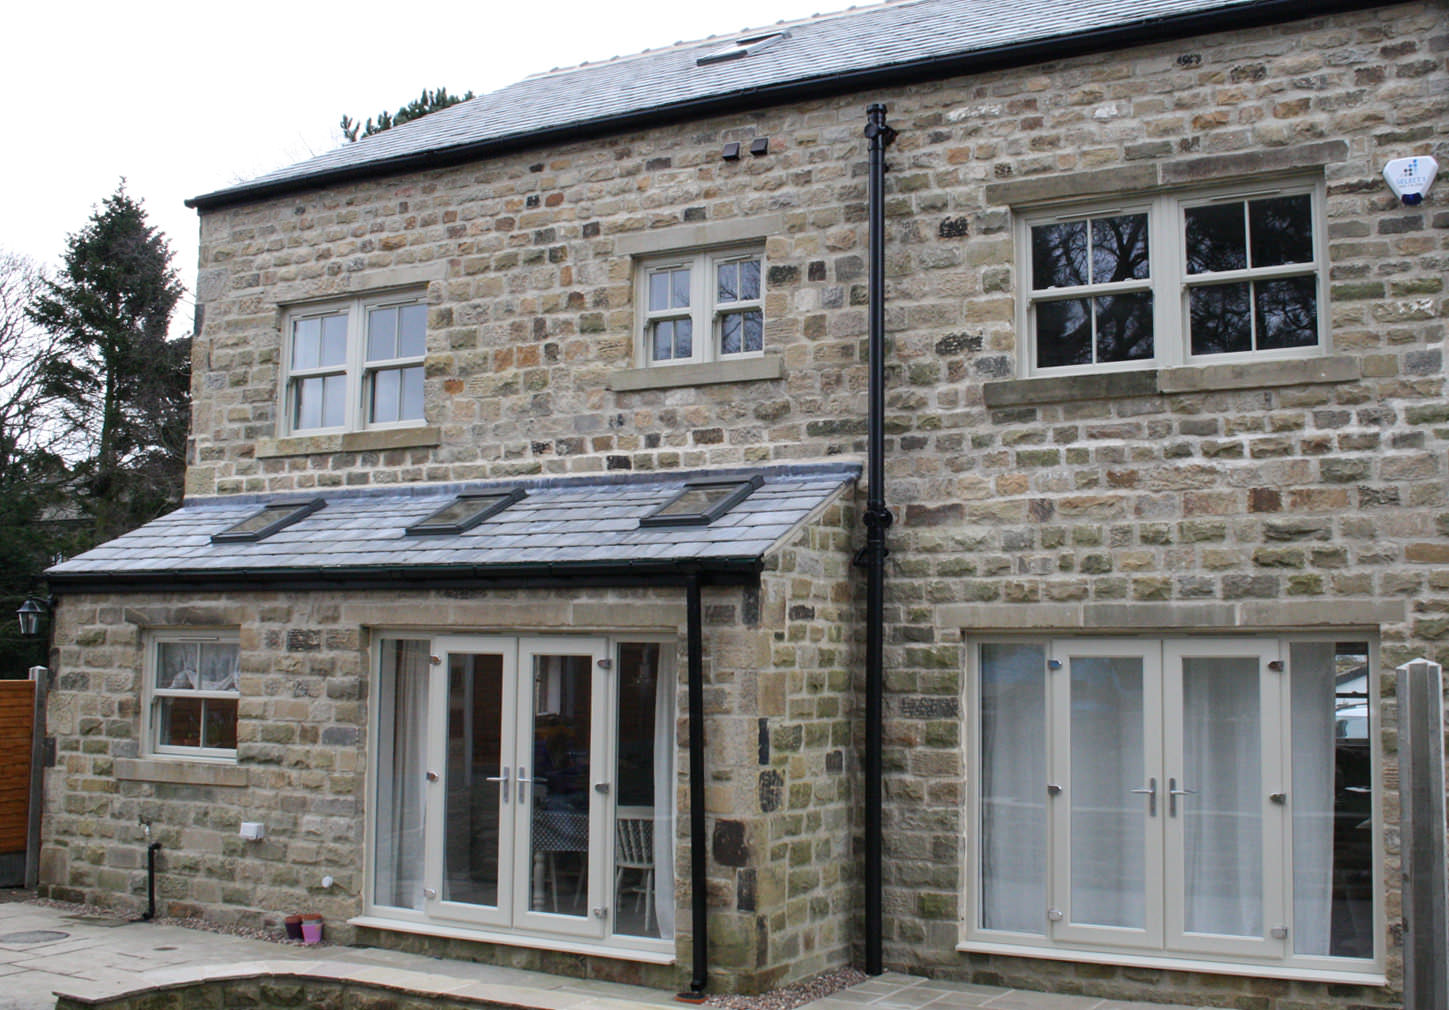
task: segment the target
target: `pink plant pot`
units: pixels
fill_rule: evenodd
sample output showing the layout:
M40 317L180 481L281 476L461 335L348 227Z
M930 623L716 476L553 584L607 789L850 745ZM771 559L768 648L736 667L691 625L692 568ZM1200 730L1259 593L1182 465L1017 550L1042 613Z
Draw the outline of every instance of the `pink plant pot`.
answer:
M311 944L319 942L322 936L323 924L322 920L302 920L301 926L302 939L304 943Z

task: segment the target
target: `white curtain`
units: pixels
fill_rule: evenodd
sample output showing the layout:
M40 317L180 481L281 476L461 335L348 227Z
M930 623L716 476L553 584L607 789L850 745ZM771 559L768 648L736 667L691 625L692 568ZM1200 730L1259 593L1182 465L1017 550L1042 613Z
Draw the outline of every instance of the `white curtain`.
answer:
M1178 816L1182 818L1185 854L1185 930L1192 933L1255 937L1264 936L1262 863L1263 841L1261 782L1261 711L1257 657L1182 658L1183 779L1176 785L1196 792L1178 798Z
M1071 922L1142 929L1146 926L1145 856L1147 797L1131 791L1146 786L1148 774L1144 766L1143 662L1138 656L1119 657L1072 657L1071 662L1070 793L1071 815Z
M1046 892L1046 737L1045 654L1041 644L986 644L981 647L980 679L981 771L981 925L987 929L1043 934L1045 925Z
M424 867L424 776L426 761L428 698L428 642L391 640L383 642L380 684L381 708L379 729L378 798L375 900L377 904L419 910L423 908L422 884Z
M675 739L673 714L674 708L675 678L663 676L657 660L655 666L656 690L653 735L654 741L653 770L654 794L653 860L655 869L655 913L661 937L667 939L674 937L675 922L674 849L675 830L674 801L675 796L674 751Z
M1294 950L1301 954L1329 955L1331 943L1335 785L1335 647L1333 642L1293 642L1290 653L1292 749L1292 791L1288 799L1292 816Z

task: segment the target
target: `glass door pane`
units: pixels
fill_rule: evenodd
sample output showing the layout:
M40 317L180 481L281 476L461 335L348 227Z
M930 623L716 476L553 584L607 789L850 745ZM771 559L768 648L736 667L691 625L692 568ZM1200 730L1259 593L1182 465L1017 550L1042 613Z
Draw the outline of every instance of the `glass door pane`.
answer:
M500 857L503 840L502 822L507 813L504 787L506 780L502 757L504 656L485 653L449 653L448 658L448 714L446 748L446 791L443 836L442 900L489 907L499 907Z
M1071 658L1070 705L1070 900L1071 922L1141 929L1145 927L1145 833L1150 797L1132 792L1148 786L1143 750L1143 665L1140 657L1075 657Z
M1157 730L1161 701L1158 649L1119 641L1075 641L1058 644L1053 653L1053 782L1060 790L1052 801L1054 829L1055 906L1062 915L1052 934L1064 940L1159 947L1161 934L1160 736Z
M520 685L519 716L517 827L521 860L515 879L529 883L516 898L522 921L535 927L575 933L602 934L604 921L593 909L605 909L606 894L594 886L598 866L602 866L604 793L594 791L594 764L603 747L605 724L597 709L606 703L600 664L605 655L602 641L525 640L520 647L520 669L529 679Z
M1276 643L1252 642L1175 643L1169 646L1174 699L1168 708L1173 751L1167 763L1168 860L1175 880L1170 897L1174 940L1187 949L1265 954L1281 951L1287 924L1281 854L1284 843L1284 806L1269 801L1269 793L1286 792L1287 784L1281 781L1281 699L1285 674L1269 667L1277 658Z
M1263 832L1261 795L1262 767L1258 673L1256 658L1186 658L1182 664L1183 717L1184 725L1182 777L1176 788L1185 795L1174 797L1183 828L1185 909L1183 926L1187 932L1248 936L1262 936L1262 870Z

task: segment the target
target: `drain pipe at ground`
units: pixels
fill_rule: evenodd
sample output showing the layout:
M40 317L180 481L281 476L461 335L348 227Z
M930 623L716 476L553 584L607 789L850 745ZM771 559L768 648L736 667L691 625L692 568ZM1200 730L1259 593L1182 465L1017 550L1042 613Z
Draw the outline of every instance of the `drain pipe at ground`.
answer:
M895 138L897 132L885 123L886 106L878 103L868 106L868 123L864 131L869 143L868 206L869 242L868 334L869 375L868 379L867 500L863 521L866 527L866 544L855 560L867 568L864 845L865 969L870 976L883 973L882 905L883 901L882 860L883 698L884 578L887 555L886 530L894 520L885 503L884 484L884 197L885 151Z
M150 921L154 919L156 914L155 885L156 881L156 856L163 845L158 841L153 841L147 847L147 910L141 917L141 921ZM147 834L149 834L149 825L147 825Z

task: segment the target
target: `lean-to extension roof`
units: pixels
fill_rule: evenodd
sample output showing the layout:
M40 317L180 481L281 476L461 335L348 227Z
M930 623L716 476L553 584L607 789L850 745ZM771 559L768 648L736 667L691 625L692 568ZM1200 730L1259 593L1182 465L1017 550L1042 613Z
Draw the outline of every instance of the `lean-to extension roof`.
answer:
M1387 0L1094 0L899 0L530 76L520 82L255 179L193 198L188 204L204 209L364 178L469 161L503 151L659 123L902 82L1023 64L1143 43L1380 5ZM782 36L739 57L701 64L696 61L741 41L772 33Z
M649 583L696 573L717 581L746 581L757 576L769 551L860 476L858 466L820 464L756 469L416 486L263 496L243 495L191 500L176 511L50 569L46 576L56 592L153 590L171 588L360 588L395 585L548 584L551 579L577 585L589 580L612 584ZM745 499L707 525L641 526L639 522L695 481L757 478L761 482ZM405 530L463 494L526 492L520 500L461 533L409 536ZM323 507L255 542L213 542L213 537L268 505L322 498Z

